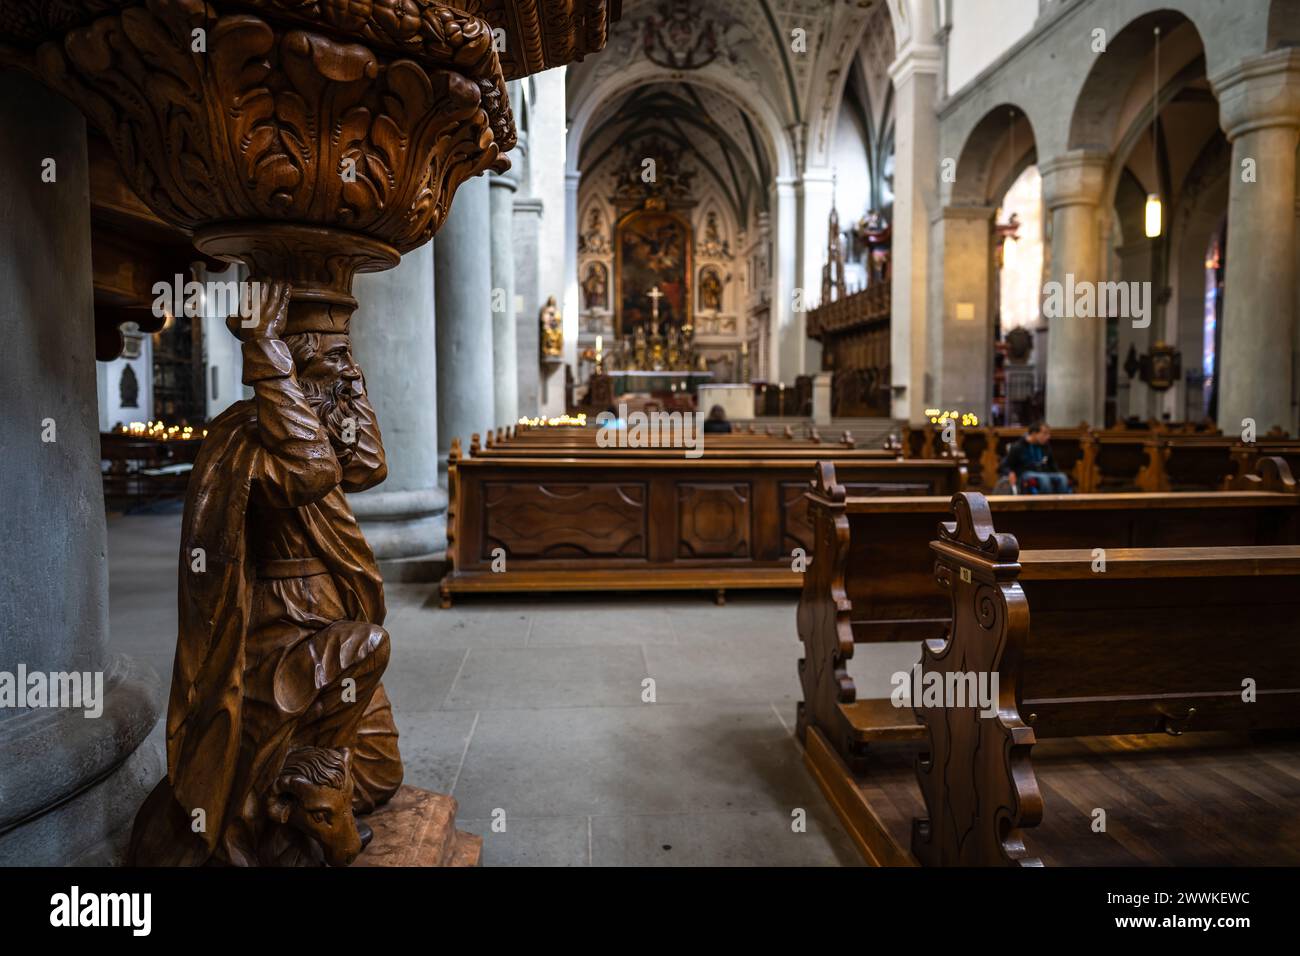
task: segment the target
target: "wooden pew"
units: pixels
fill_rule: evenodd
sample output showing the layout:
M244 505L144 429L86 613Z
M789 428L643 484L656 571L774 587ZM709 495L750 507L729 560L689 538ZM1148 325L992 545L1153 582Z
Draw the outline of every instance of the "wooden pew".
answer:
M933 559L927 547L933 528L950 511L948 497L859 497L841 483L839 465L823 462L807 498L814 553L825 557L807 570L797 616L798 631L806 652L799 669L805 695L797 710L800 737L813 725L852 766L874 740L907 737L898 713L856 700L856 690L846 668L855 644L894 641L922 641L939 637L951 621L946 599L933 587ZM1036 548L1100 548L1252 545L1300 543L1300 495L1285 463L1265 458L1249 490L1213 493L1034 495L990 497L1002 526Z
M449 460L448 558L451 568L439 587L445 607L455 593L618 589L699 589L716 591L719 601L728 588L799 588L803 575L794 569L797 548L809 556L813 542L805 495L816 458L768 455L701 458L614 455L499 457L480 455L463 458L455 441ZM964 486L965 468L960 460L908 461L865 457L840 460L840 479L854 494L949 495Z
M955 429L954 445L968 462L969 481L971 488L992 489L997 482L999 466L1010 444L1024 436L1027 430L1023 426L1001 427L959 427ZM1072 480L1077 490L1081 490L1085 441L1091 430L1085 423L1074 427L1053 428L1051 446L1058 465ZM928 423L918 427L904 426L903 457L914 458L942 457L952 453L943 443L941 426Z
M1233 472L1225 481L1225 490L1241 487L1242 483L1255 473L1258 460L1267 457L1275 457L1286 461L1293 474L1300 473L1300 440L1293 439L1273 438L1251 443L1237 443L1231 450Z
M979 468L972 467L971 488L993 489L998 477L998 469L1010 445L1025 435L1025 427L993 427L965 430L961 445L963 452L973 462L976 455L980 458ZM1084 452L1090 429L1086 423L1073 427L1052 428L1050 445L1055 459L1061 470L1070 477L1076 490L1083 490L1085 469Z
M781 460L813 461L831 455L837 460L898 460L894 453L881 449L849 448L830 446L794 447L766 445L731 446L721 447L706 438L696 458L767 458ZM619 448L615 447L577 447L494 445L480 447L474 457L499 459L545 457L601 457L681 459L685 457L682 447Z
M741 431L706 435L706 446L722 449L738 448L813 449L833 450L839 447L854 448L857 444L848 430L824 436L816 428L810 427L797 434L789 429L774 433ZM510 448L527 449L549 448L564 449L599 449L598 440L599 428L573 429L535 429L521 435L510 436L501 429L485 434L482 447L496 449Z
M1095 432L1085 438L1079 485L1082 491L1130 491L1155 492L1187 490L1214 490L1222 487L1238 471L1233 459L1233 449L1239 442L1223 435L1159 433L1126 430Z
M1212 751L1185 750L1172 756L1161 738L1130 738L1121 752L1105 760L1037 760L1038 742L1054 738L1294 729L1300 726L1300 650L1294 631L1300 612L1300 545L1112 549L1101 572L1090 549L1022 551L1015 535L1003 532L1001 511L977 493L962 493L953 499L953 516L932 544L939 584L948 592L953 622L949 636L925 644L920 667L945 686L970 690L970 678L997 678L997 706L987 714L958 700L923 697L912 702L927 738L915 767L926 810L912 825L911 851L923 865L1041 865L1048 853L1057 862L1206 862L1193 847L1215 823L1230 830L1229 852L1255 863L1297 862L1300 848L1281 837L1287 826L1255 828L1242 816L1276 808L1282 779L1300 769L1300 745L1270 751L1262 775L1272 793L1245 785L1251 801L1238 807L1235 819L1214 819L1196 789L1221 794L1241 763L1238 749L1222 764ZM1152 779L1147 755L1183 764L1160 785ZM1138 779L1151 791L1133 807L1115 789ZM1142 829L1142 802L1161 801L1158 825ZM1119 817L1105 833L1091 831L1097 807ZM1282 802L1292 833L1300 809ZM1072 796L1047 805L1047 792ZM1055 820L1039 829L1049 811Z
M100 432L101 464L106 506L111 509L132 507L167 499L183 499L188 483L188 466L192 466L202 444L201 439L163 441L119 432Z

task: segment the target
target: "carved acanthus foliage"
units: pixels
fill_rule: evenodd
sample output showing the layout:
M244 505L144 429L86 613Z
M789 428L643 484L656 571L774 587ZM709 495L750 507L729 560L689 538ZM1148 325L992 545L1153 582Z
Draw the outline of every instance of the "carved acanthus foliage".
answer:
M252 15L219 16L201 0L149 0L148 4L103 17L36 51L42 77L82 107L111 142L138 195L165 221L191 229L216 221L251 220L317 223L371 235L404 251L426 242L438 228L459 183L497 163L500 150L479 81L453 69L429 69L411 60L382 61L368 48L304 30L280 30ZM448 49L451 60L491 39L482 21L470 20L484 39ZM514 139L508 112L495 117L508 130L507 149ZM195 29L205 31L204 51L193 50Z
M611 23L619 18L622 0L482 0L451 0L453 6L486 20L493 28L504 31L498 54L506 79L514 79L583 59L587 54L603 49Z

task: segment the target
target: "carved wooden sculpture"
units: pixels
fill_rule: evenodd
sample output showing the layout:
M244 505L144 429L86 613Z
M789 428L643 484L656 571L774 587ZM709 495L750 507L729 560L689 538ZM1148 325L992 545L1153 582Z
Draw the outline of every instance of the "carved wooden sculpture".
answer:
M387 474L382 442L348 339L354 274L390 268L436 233L460 183L489 169L504 170L516 137L504 81L568 62L600 48L620 0L254 0L11 0L0 11L0 65L21 65L76 103L110 141L129 183L157 216L191 233L197 248L218 259L244 262L263 293L257 322L229 324L243 344L244 381L256 391L212 422L189 485L181 544L179 637L168 716L168 773L138 814L131 850L135 863L348 864L359 854L370 828L354 819L391 797L403 778L391 712L380 681L389 653L381 576L343 493L377 485Z

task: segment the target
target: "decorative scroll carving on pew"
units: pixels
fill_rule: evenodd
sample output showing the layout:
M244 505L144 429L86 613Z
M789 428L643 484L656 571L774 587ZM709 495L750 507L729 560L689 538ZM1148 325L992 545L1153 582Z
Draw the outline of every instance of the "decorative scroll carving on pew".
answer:
M967 491L952 498L953 522L942 523L934 549L942 555L955 548L965 557L958 568L940 561L936 566L936 581L950 593L953 620L945 640L924 642L920 664L923 673L998 676L998 714L984 717L978 705L932 709L914 706L916 718L928 734L928 747L918 756L917 774L929 817L914 821L912 851L925 865L986 865L1000 858L1008 862L1025 861L1026 853L1019 827L1039 823L1044 807L1029 765L1029 751L1035 741L1033 731L1015 710L1019 674L1014 665L1022 658L1028 637L1028 612L1023 593L1015 581L1019 548L1014 536L996 533L986 499L977 493ZM1000 762L979 759L989 751L1006 755Z
M805 572L804 595L797 609L798 634L805 647L805 654L797 666L804 697L797 705L797 728L802 740L809 725L833 729L832 746L841 753L849 753L854 745L846 734L835 730L846 730L838 714L829 712L838 704L852 704L856 698L856 687L847 669L847 662L854 654L854 644L850 616L852 607L847 595L845 580L849 549L849 525L844 513L845 489L837 483L834 465L829 462L818 462L812 492L824 504L813 513L814 554L824 555Z

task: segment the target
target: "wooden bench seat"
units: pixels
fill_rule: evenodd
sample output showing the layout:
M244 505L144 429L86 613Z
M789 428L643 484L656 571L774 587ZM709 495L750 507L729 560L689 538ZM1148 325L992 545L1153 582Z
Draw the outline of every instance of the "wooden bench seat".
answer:
M1038 636L1019 660L1025 691L1011 695L1035 740L1033 767L1042 797L1054 801L1060 816L1045 819L1021 862L1094 865L1240 863L1262 858L1279 864L1300 862L1300 849L1280 850L1259 834L1236 840L1235 852L1217 855L1203 845L1202 808L1217 804L1239 810L1252 792L1300 794L1300 746L1271 747L1241 733L1269 728L1295 728L1300 720L1300 654L1290 626L1300 603L1300 544L1106 548L1104 572L1093 547L1020 551L1015 583L1028 602L1029 614L1005 613L1007 621L1029 620ZM800 714L806 764L866 859L881 866L950 861L914 852L913 821L935 815L925 812L917 759L930 754L923 766L974 766L966 756L934 755L930 729L937 720L954 727L953 719L895 707L892 701L836 701L840 740L814 710ZM974 634L977 647L998 646L995 615L984 596L974 564L1000 569L1014 552L994 550L1015 540L1009 535L969 534L958 553L969 567L970 580L948 559L962 533L954 530L930 547L932 569L946 589L934 588L949 604L948 623L924 645L927 660L938 656L948 634ZM1173 788L1156 811L1139 796L1116 798L1128 780L1148 781L1153 760ZM1256 514L1284 518L1296 508L1293 491L1254 496ZM1169 761L1193 736L1237 741L1207 757L1203 748L1183 766ZM1222 674L1260 673L1258 703L1243 707L1240 686ZM1088 812L1106 806L1123 821L1108 834L1092 833ZM1300 833L1300 801L1271 800L1289 831ZM1196 767L1207 758L1234 780L1226 797L1222 781L1208 785ZM975 497L991 508L1001 533L1004 505L1022 505L1023 499ZM1194 495L1147 497L1178 502L1166 512L1190 517ZM1269 462L1255 488L1286 477L1279 462ZM959 671L979 671L969 650L958 653L954 641L951 659L965 661ZM1003 806L1005 794L980 792L979 805ZM1018 775L1002 765L976 780L1003 779ZM1250 638L1205 646L1215 635L1252 634ZM808 675L819 668L805 658L800 667L807 694ZM984 739L977 752L996 750L1001 744ZM839 651L853 650L839 628ZM1226 515L1242 510L1233 504L1211 514ZM1008 684L1001 685L1004 714ZM885 504L898 514L901 502Z
M815 726L849 766L856 769L872 741L900 739L896 726L904 717L887 714L878 736L869 721L877 711L850 708L859 701L848 667L856 644L939 639L950 624L951 612L945 595L934 587L934 559L927 545L937 525L949 512L951 500L943 497L857 497L839 483L835 464L825 463L808 498L814 538L813 553L828 556L808 568L797 614L797 629L805 651L799 669L804 695L798 709L797 727L802 739ZM990 498L1002 528L1038 548L1106 548L1108 557L1130 547L1161 547L1275 545L1300 543L1300 496L1284 462L1265 458L1245 491L1200 493L1007 496Z
M925 865L1042 865L1038 846L1050 845L1051 831L1038 829L1047 812L1057 812L1078 837L1087 838L1093 811L1067 805L1047 808L1038 778L1037 741L1049 738L1300 729L1300 648L1293 625L1300 613L1300 546L1137 548L1108 553L1102 570L1088 549L1021 550L1016 537L997 528L988 501L975 492L953 498L953 521L943 524L932 546L937 579L950 596L953 624L947 636L924 644L920 670L947 686L963 675L997 676L998 706L991 716L959 701L926 698L911 702L928 735L917 762L917 776L927 811L913 823L911 849ZM1188 782L1209 775L1221 792L1222 766L1186 752ZM1116 828L1130 825L1113 796L1096 804ZM1217 824L1235 838L1237 822L1231 814ZM1300 754L1298 745L1284 758L1294 767Z

